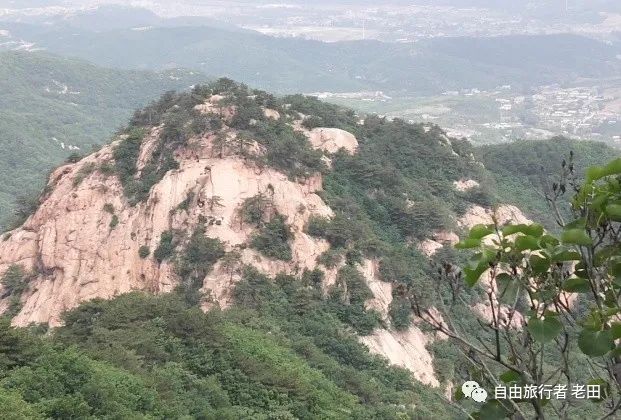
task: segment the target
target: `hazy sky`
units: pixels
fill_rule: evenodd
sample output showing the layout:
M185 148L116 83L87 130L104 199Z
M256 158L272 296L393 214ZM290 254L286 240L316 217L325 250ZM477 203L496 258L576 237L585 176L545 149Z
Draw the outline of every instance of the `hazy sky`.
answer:
M559 14L564 12L567 5L572 12L599 12L604 11L621 13L621 0L383 0L379 2L375 0L225 0L0 0L0 9L5 8L15 9L61 7L72 9L86 8L106 4L113 4L148 8L163 16L196 15L210 15L219 14L228 9L242 7L255 7L259 5L271 5L285 9L287 5L301 5L307 7L320 7L324 4L330 7L334 7L340 5L354 7L372 7L392 5L410 5L414 4L443 6L470 7L484 7L514 13L518 12Z

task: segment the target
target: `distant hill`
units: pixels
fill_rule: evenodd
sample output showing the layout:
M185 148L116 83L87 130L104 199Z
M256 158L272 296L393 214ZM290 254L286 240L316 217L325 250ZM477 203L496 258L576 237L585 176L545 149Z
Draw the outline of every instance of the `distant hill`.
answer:
M562 158L568 159L571 151L575 157L575 170L577 174L582 174L591 166L600 165L619 156L620 151L602 143L587 141L577 141L559 137L545 141L518 141L511 143L499 145L488 145L475 148L475 157L481 162L491 175L497 196L502 201L517 205L534 219L543 222L551 229L556 225L542 194L545 180L554 179L560 174Z
M135 108L142 105L159 96L166 90L185 88L205 78L197 73L181 71L172 71L161 73L104 69L78 60L61 58L41 53L26 53L6 52L0 54L0 225L5 225L16 195L42 188L45 172L55 166L72 153L86 153L91 151L93 145L106 141L116 128L125 123Z
M325 43L295 38L274 38L254 32L211 26L211 21L199 26L195 20L182 19L151 27L112 30L100 32L90 30L74 21L69 25L42 26L8 23L1 24L0 29L8 30L13 38L33 43L35 48L43 48L58 54L83 58L100 65L122 68L159 70L180 67L197 69L212 76L227 76L258 87L282 93L300 92L378 90L408 94L429 94L464 88L490 89L500 85L529 86L570 81L580 78L612 76L620 72L619 47L572 35L536 36L512 36L493 38L442 38L406 44L394 44L371 41Z

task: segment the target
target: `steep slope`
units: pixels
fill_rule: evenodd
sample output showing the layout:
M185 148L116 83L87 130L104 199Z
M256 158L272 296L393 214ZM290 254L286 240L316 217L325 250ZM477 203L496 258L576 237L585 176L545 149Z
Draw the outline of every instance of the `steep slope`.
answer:
M9 221L15 197L19 195L40 190L44 181L40 174L56 166L73 153L85 154L92 150L92 146L104 142L117 128L123 124L135 109L171 89L182 89L204 79L200 75L182 71L172 71L160 74L145 72L112 70L100 68L77 60L71 60L40 53L24 53L10 52L0 54L0 153L0 226L6 226Z
M298 96L285 98L282 103L263 92L252 92L225 79L207 88L198 86L192 94L168 95L135 115L129 128L112 143L78 162L61 166L52 173L36 211L20 228L5 234L0 245L0 270L7 276L21 272L17 289L4 282L1 310L13 315L13 324L24 326L34 323L62 324L61 313L93 298L111 298L137 289L159 294L181 288L206 310L218 306L225 309L235 302L236 284L245 279L245 265L273 277L318 272L323 293L345 303L342 319L364 334L377 330L370 347L413 371L422 382L438 385L433 373L432 358L424 346L416 345L417 355L408 355L408 343L391 344L391 353L382 351L386 335L394 341L393 333L378 329L390 323L391 286L380 273L379 262L369 251L364 259L355 256L373 233L366 228L345 229L342 240L328 233L343 221L341 209L337 215L321 197L322 172L328 173L326 161L337 171L343 160L358 159L358 139L352 134L367 125L360 125L353 113ZM412 338L423 334L412 325L408 333ZM435 147L447 148L444 137ZM315 226L324 223L324 231ZM314 125L325 122L328 127Z
M547 204L541 198L541 194L545 189L548 178L554 178L558 175L561 162L573 152L576 173L583 173L589 167L603 164L619 156L619 150L602 143L594 142L573 141L562 137L558 137L545 141L521 141L501 146L492 145L482 146L476 149L476 157L489 171L494 180L496 193L503 202L519 206L531 219L544 223L549 230L556 228L554 218L550 213Z
M244 311L255 311L240 329L227 330L228 338L249 334L274 334L286 341L301 336L327 347L338 346L321 335L322 324L334 326L329 339L339 342L342 331L398 366L407 369L418 382L435 388L433 392L442 396L456 375L445 367L450 357L433 349L444 347L443 337L424 331L402 291L410 287L434 295L437 272L433 265L451 257L448 244L454 243L465 228L490 220L493 206L504 220L526 221L526 215L499 200L493 175L478 160L477 152L467 141L451 139L438 127L368 116L363 119L352 111L298 95L281 98L223 79L182 94L169 93L136 113L112 143L82 159L54 170L33 214L21 227L4 234L0 243L0 309L15 325L46 324L79 329L89 311L104 311L133 297L118 297L133 291L145 291L212 314L221 314L237 326ZM460 320L476 324L476 314L470 309L483 301L480 289L463 291L469 304ZM433 252L426 252L424 244L434 241ZM115 299L109 307L96 298ZM307 347L295 350L311 358ZM358 343L344 352L358 352ZM422 304L433 310L425 295Z
M329 216L332 212L314 192L321 184L321 177L316 177L303 184L292 182L282 173L268 169L253 168L237 157L212 158L211 138L207 136L188 142L189 151L181 152L179 168L166 174L151 190L146 201L132 208L123 198L122 184L100 173L101 163L112 159L114 143L75 164L62 166L51 174L49 187L52 191L32 217L0 246L0 270L5 271L11 264L20 264L28 271L35 271L40 274L30 281L32 295L24 297L24 307L13 322L19 325L46 322L57 325L61 313L83 301L97 297L108 298L134 290L145 290L153 292L170 292L178 282L170 263L139 257L139 249L144 246L156 250L164 231L195 231L201 217L217 221L209 230L209 234L227 243L228 251L247 242L253 229L240 225L236 213L246 200L261 194L269 194L272 210L285 216L295 235L292 245L293 257L289 262L269 261L250 249L244 250L242 260L271 274L315 267L315 259L327 248L327 244L310 238L301 231L311 214ZM228 276L224 273L205 279L204 288L214 290L216 303L233 289L230 281L218 288L217 283ZM218 205L212 209L198 205L214 196L219 197ZM186 211L175 211L189 196L193 197ZM76 186L81 175L93 170ZM152 140L147 137L144 148Z

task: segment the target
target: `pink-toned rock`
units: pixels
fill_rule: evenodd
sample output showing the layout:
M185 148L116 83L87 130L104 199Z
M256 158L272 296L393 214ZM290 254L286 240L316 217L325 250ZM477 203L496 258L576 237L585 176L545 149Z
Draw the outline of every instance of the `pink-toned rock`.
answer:
M524 316L519 312L515 310L512 314L511 308L505 305L501 305L499 309L496 305L494 308L497 312L499 316L499 324L501 328L523 329L525 323ZM481 302L474 305L472 309L478 315L486 322L491 323L494 318L491 305L488 303L483 303Z
M453 185L457 191L464 192L470 190L479 186L480 185L477 181L473 180L469 180L461 179L463 180L454 181Z
M232 105L221 104L222 100L226 97L219 95L213 95L203 103L197 105L193 108L197 111L204 114L215 114L221 116L227 123L232 120L236 113L236 107Z
M494 214L500 226L508 223L525 224L533 223L521 212L522 211L514 205L501 205L494 211L475 205L468 209L468 210L458 221L458 225L463 228L471 228L479 224L483 224L485 225L493 223L492 217Z
M393 297L392 295L393 287L392 283L382 281L379 276L379 261L374 260L365 259L359 268L365 279L370 290L372 291L374 298L367 301L366 304L367 309L373 309L380 313L383 319L387 321L389 317L388 314Z
M95 297L108 298L134 290L143 290L156 293L171 291L178 281L171 267L166 264L159 265L152 257L141 259L137 250L142 246L148 246L152 252L157 248L163 231L177 228L191 233L202 216L218 221L208 228L207 235L221 239L231 247L246 242L252 229L240 225L237 211L244 200L261 192L267 195L278 212L285 216L294 233L292 262L285 265L262 258L260 263L248 252L243 256L268 274L315 267L317 257L329 247L326 242L309 237L302 230L311 214L332 216L331 210L315 193L321 186L320 176L315 176L306 183L295 183L276 170L254 168L237 157L212 158L207 147L195 148L205 154L182 159L178 170L169 172L152 190L147 200L133 207L126 202L122 188L116 177L105 177L96 171L74 187L74 180L82 166L99 164L111 160L112 146L107 146L94 155L55 171L52 176L53 190L32 217L6 240L0 243L0 274L13 264L21 264L26 270L39 272L23 295L23 308L12 322L17 325L26 325L32 322L46 322L58 326L62 312ZM204 289L231 288L217 270L205 280ZM195 198L187 212L176 211L178 205L186 199L191 191ZM119 225L111 227L112 214L103 209L112 205ZM218 206L206 205L213 197L218 197Z
M431 257L436 254L439 249L443 248L443 244L434 240L426 239L417 245L417 249L424 255L428 257Z
M436 231L432 236L433 240L444 244L453 245L457 244L460 240L459 236L455 233L454 232L442 231Z
M265 108L264 107L263 112L266 118L277 120L280 120L281 116L279 112L275 110L267 108Z
M389 360L391 364L402 367L412 372L415 377L421 382L428 385L436 387L441 386L435 375L433 367L433 357L426 347L430 340L417 326L412 325L408 330L401 332L378 329L373 334L360 338L361 342L365 344L371 352L383 356Z
M315 149L319 149L329 153L335 153L342 148L351 154L354 154L357 150L358 146L358 142L354 135L346 131L335 128L315 128L309 132L305 131L312 145Z

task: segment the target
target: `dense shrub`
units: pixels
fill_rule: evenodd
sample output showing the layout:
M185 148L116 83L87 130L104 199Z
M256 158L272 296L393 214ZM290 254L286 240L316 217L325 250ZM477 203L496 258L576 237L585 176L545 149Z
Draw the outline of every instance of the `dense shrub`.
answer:
M367 311L365 305L367 300L372 299L374 295L367 285L365 280L361 273L354 266L347 265L339 270L336 284L330 292L330 299L334 310L339 319L355 328L358 333L363 335L367 335L380 325L380 315L374 311Z
M306 227L306 231L309 235L322 238L325 237L329 227L330 227L330 219L322 216L312 215L309 219Z
M15 316L20 311L22 306L21 299L23 292L27 290L29 277L26 274L21 266L17 265L11 265L0 280L1 286L2 284L4 296L9 298L9 306L7 312L4 314L10 317Z
M127 134L129 135L114 148L113 156L115 161L115 167L120 179L126 189L134 181L134 177L137 171L137 161L139 156L140 150L144 135L144 130L134 129Z
M224 245L219 239L206 236L204 228L201 226L193 233L178 260L176 264L176 271L182 280L179 289L183 294L187 302L191 304L198 304L201 298L200 289L202 287L204 278L211 270L214 264L225 255Z
M144 245L140 247L138 252L141 259L143 259L147 258L150 254L150 249L148 246Z
M337 250L330 248L324 252L317 258L317 262L323 265L327 268L330 269L334 268L341 263L343 257L342 253Z
M110 203L106 203L105 205L104 203L103 210L106 212L110 214L114 214L115 212L115 210L113 204Z
M154 252L154 256L156 260L160 263L168 259L174 255L175 249L174 239L174 235L172 231L164 231L161 236L160 243L158 247Z
M394 298L390 305L389 311L389 315L391 319L393 327L398 330L405 330L410 326L411 322L412 313L411 304L408 299L398 298Z
M292 239L293 235L283 216L277 214L256 233L252 238L250 243L252 247L258 250L267 257L287 261L292 260L292 251L289 242Z
M225 255L224 245L219 239L206 236L203 230L199 228L194 232L185 248L178 267L181 276L186 277L189 275L202 279L206 276L216 262Z
M21 225L32 215L36 212L39 207L40 203L39 193L31 192L18 195L16 199L12 217L9 226L9 230L15 229Z
M238 212L240 218L243 223L248 223L257 227L261 226L263 223L269 208L271 208L271 203L265 194L260 193L252 197L245 199Z

